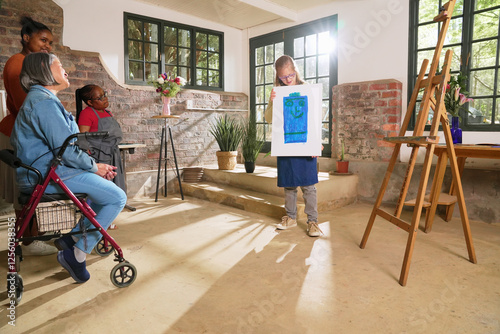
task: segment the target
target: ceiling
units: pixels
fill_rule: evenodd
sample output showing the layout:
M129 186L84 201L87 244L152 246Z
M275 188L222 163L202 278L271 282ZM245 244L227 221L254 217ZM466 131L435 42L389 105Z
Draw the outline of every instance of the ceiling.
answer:
M239 29L244 29L252 27L277 20L286 20L292 22L298 20L299 14L306 10L333 2L339 0L139 0L139 1L155 5L179 12L222 24Z

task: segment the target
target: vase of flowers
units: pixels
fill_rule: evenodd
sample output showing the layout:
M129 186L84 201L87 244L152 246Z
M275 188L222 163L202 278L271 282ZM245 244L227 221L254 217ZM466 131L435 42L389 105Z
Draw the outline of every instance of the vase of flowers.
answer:
M176 96L180 91L182 86L186 85L186 80L179 76L175 77L175 78L166 73L162 73L164 74L160 74L156 80L149 82L151 84L156 88L156 92L160 94L163 104L163 115L170 115L170 104L171 98Z
M465 104L473 100L473 99L467 97L466 85L467 77L461 73L456 76L451 76L445 92L444 101L445 106L446 110L452 117L452 125L450 129L454 145L455 144L462 144L462 130L459 125L460 119L460 111Z

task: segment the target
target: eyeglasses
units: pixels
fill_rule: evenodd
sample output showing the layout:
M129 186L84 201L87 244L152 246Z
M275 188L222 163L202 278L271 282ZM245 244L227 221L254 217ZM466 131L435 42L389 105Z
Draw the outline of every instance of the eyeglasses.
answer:
M91 100L95 100L104 101L102 100L107 99L108 95L108 93L107 92L103 92L105 93L101 96L100 97L91 99Z
M279 77L280 80L283 81L290 79L293 79L296 75L295 71L294 73L292 73L286 76Z

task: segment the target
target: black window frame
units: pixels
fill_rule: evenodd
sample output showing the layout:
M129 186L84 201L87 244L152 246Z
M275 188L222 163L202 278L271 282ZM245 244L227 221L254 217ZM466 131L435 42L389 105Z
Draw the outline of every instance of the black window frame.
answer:
M500 5L490 7L483 9L476 10L475 7L476 0L463 0L463 9L461 14L456 14L456 9L451 19L462 18L462 34L460 43L452 43L444 45L441 57L442 60L446 48L459 46L461 49L460 59L462 60L459 71L452 69L452 75L456 76L460 71L467 76L467 92L470 88L471 72L479 70L490 69L494 69L494 83L493 94L476 96L469 94L471 98L492 98L492 108L491 124L477 124L469 122L466 114L464 110L460 111L461 120L460 125L463 131L492 132L500 132L500 124L494 124L495 117L500 113L500 68L499 64L500 54L500 21L499 24L499 34L493 37L473 39L474 19L474 15L493 10L500 9ZM409 102L412 94L421 64L417 64L417 52L429 49L429 48L418 49L418 27L428 24L430 22L423 22L419 23L419 0L410 0L409 15L409 50L408 73L408 89L407 94ZM495 66L472 68L471 61L466 61L472 53L473 44L487 40L496 40L497 45ZM413 113L409 127L409 131L414 129L418 107L418 103ZM439 0L439 5L436 4L436 16L440 7L449 0ZM430 125L426 125L425 130L430 130ZM439 30L443 23L439 23ZM443 65L440 62L439 68Z
M142 62L143 66L143 80L130 80L129 76L128 23L129 19L142 21L144 23L158 24L158 63L158 75L164 72L165 66L164 44L163 35L164 27L167 26L190 31L190 47L191 59L189 67L191 74L191 82L185 85L184 88L191 89L218 91L224 91L224 33L222 32L179 23L170 21L162 20L126 12L124 12L124 80L126 84L140 86L149 86L145 68L146 61L143 56ZM218 53L219 55L219 86L201 85L197 83L196 51L198 51L196 43L196 37L197 33L201 33L218 36L220 44Z
M338 14L330 16L263 35L251 38L249 42L250 60L250 113L256 114L256 92L255 63L255 50L260 47L271 44L275 45L284 42L284 54L288 55L294 58L294 38L301 37L305 37L312 34L317 34L320 32L329 31L330 35L330 39L338 40ZM332 133L332 120L333 116L332 105L332 88L338 84L338 48L335 48L330 54L329 74L328 101L329 114L328 117L328 143L323 145L324 147L322 153L322 157L331 157ZM269 141L266 141L261 151L264 152L269 152L271 146ZM264 110L268 103L269 96L266 91L265 97ZM264 121L259 123L257 120L257 124L262 124L265 128L271 126ZM305 73L300 73L303 79L307 81Z

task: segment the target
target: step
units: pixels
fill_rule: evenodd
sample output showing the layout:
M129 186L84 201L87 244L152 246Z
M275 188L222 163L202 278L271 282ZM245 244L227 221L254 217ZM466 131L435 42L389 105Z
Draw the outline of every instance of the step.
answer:
M185 195L233 207L250 212L258 213L278 219L286 215L284 204L284 197L254 191L235 187L227 184L219 184L212 182L201 181L196 183L188 183L184 182L182 185L183 191ZM300 200L297 204L297 215L299 219L305 218L304 211L304 203Z
M220 170L215 166L204 167L202 182L196 183L183 183L183 188L192 196L235 207L279 218L285 214L284 207L284 193L283 188L277 187L277 168L270 166L256 166L254 173L245 173L244 165L238 164L234 170ZM319 172L318 177L319 181L316 185L318 205L318 211L326 211L355 203L357 198L358 175L332 175L326 172ZM298 218L302 218L304 205L301 191L298 190Z

